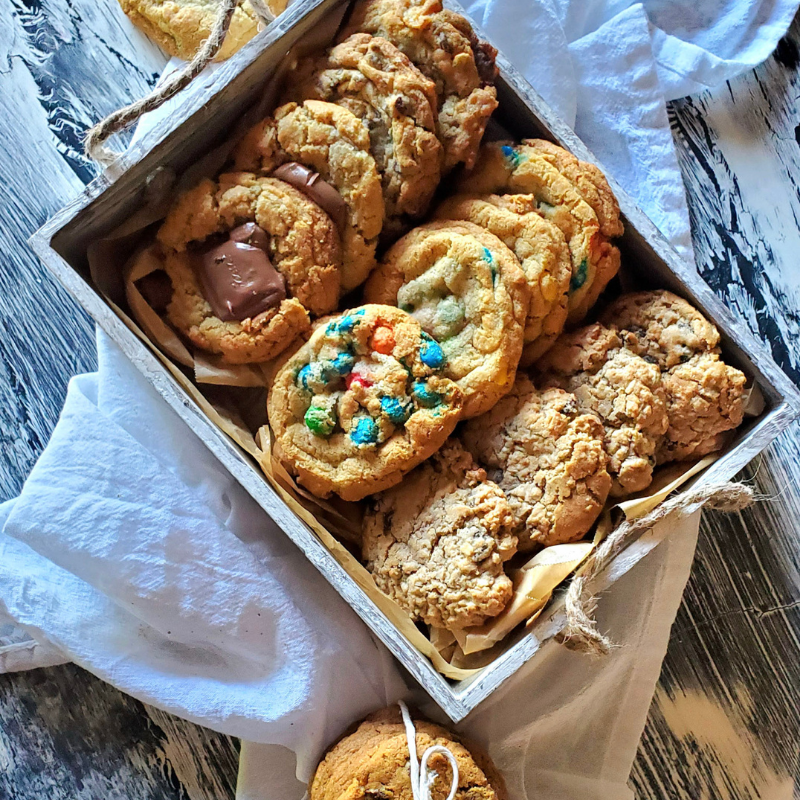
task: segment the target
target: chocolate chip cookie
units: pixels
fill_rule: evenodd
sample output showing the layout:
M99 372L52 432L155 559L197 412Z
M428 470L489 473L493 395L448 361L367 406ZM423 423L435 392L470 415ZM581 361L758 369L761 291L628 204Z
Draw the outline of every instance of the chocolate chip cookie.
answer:
M444 374L446 359L439 344L424 332L415 318L392 306L366 305L320 323L309 340L279 369L268 398L268 414L280 459L305 487L322 498L334 492L344 499L354 501L397 484L405 474L434 453L453 431L461 412L461 391Z
M546 546L577 541L588 532L600 513L611 488L611 478L608 474L603 425L595 414L584 412L575 396L558 388L537 390L527 377L520 375L510 392L486 414L467 422L459 436L480 465L486 469L488 477L504 491L514 514L520 551L525 552Z
M527 280L530 292L530 304L523 335L523 348L520 365L524 367L529 366L549 348L561 332L566 321L569 284L571 277L570 255L563 232L536 212L536 202L528 195L491 195L454 195L439 206L435 213L435 218L467 220L482 227L503 241L517 257Z
M391 248L365 285L365 297L368 302L395 304L415 317L426 331L440 343L445 360L442 373L457 383L464 396L463 418L475 416L489 409L511 387L522 350L524 325L528 314L529 292L525 276L515 256L499 239L477 225L462 221L442 221L420 226L401 239Z
M335 104L309 99L301 105L290 103L278 108L272 117L264 119L251 128L237 147L234 158L236 169L275 175L279 169L284 180L296 179L297 188L304 190L338 223L342 238L341 293L349 292L363 282L375 264L375 250L384 219L384 207L380 175L370 151L369 133L365 124L346 108ZM287 165L295 162L309 168L323 180L304 178L296 166L289 170ZM337 193L330 197L319 192L328 184Z
M406 476L400 485L376 497L363 519L362 555L379 588L410 613L413 618L438 627L457 629L479 624L501 612L512 596L512 583L503 570L503 564L516 553L517 538L512 534L513 520L508 503L502 491L490 481L457 440L451 439L433 457Z

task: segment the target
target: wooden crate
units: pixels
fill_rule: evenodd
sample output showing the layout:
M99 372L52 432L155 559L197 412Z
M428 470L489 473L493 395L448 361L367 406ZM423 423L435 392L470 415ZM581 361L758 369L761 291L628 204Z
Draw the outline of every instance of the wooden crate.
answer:
M143 205L149 183L165 172L179 174L227 137L235 121L259 99L263 86L291 48L313 32L334 13L340 13L347 0L298 0L288 11L201 84L190 88L171 118L173 130L163 125L153 129L30 238L31 245L53 274L99 324L186 423L285 532L455 723L464 717L526 663L564 624L563 604L557 596L528 633L518 633L516 643L473 678L458 682L446 680L407 640L339 564L310 529L278 497L254 462L210 421L147 346L110 307L91 280L86 248L119 226ZM800 412L800 395L761 343L752 336L746 324L732 315L690 265L682 261L647 217L611 178L627 229L619 243L625 264L636 265L643 285L673 290L703 311L721 330L725 360L743 370L760 387L767 405L762 415L743 424L727 451L694 481L693 485L729 480L774 439ZM516 137L543 137L557 142L585 161L596 161L588 150L503 56L499 54L498 119ZM641 547L633 554L623 552L607 572L602 589L630 569L649 548Z

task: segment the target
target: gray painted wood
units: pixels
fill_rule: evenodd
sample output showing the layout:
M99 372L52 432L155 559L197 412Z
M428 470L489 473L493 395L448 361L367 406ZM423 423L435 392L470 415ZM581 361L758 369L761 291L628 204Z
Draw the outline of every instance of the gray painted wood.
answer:
M764 493L781 496L743 515L734 525L713 514L705 517L697 563L678 621L631 783L641 797L791 797L777 792L796 768L798 660L797 488L799 435L796 427L771 449L758 468L758 483ZM55 423L69 376L93 364L90 326L67 297L48 280L23 243L28 234L82 185L92 172L76 149L80 130L110 108L145 91L164 62L160 55L124 26L114 1L69 3L59 0L29 6L5 1L0 7L0 101L1 105L0 173L15 186L0 206L4 256L0 262L0 365L0 429L4 458L0 464L0 498L15 494ZM720 294L742 311L785 367L798 371L784 335L797 330L798 297L791 232L796 231L796 177L797 72L791 44L784 45L777 60L719 93L676 105L672 116L690 194L700 269ZM230 740L138 704L73 666L0 677L0 798L231 797L236 753ZM760 149L760 165L749 177L769 176L760 194L744 181L750 163L739 149L742 128Z

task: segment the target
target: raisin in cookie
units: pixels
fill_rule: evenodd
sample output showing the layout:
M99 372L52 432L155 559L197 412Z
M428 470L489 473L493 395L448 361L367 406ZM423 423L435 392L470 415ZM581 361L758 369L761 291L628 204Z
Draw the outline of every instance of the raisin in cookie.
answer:
M349 292L363 282L375 264L375 249L383 223L384 209L380 175L370 151L369 133L362 121L346 108L327 102L308 100L301 105L290 103L278 108L272 117L264 119L251 128L239 144L235 153L235 165L237 170L258 171L269 174L282 167L282 173L287 172L287 163L298 162L310 168L338 193L344 217L341 221L342 249L341 293ZM330 207L326 197L313 197L327 212ZM329 212L337 222L338 210L334 199L333 208ZM310 191L314 192L320 184L318 179L311 184Z
M469 36L451 21L452 12L445 13L439 0L362 0L356 4L343 37L361 31L385 38L397 47L435 84L438 102L437 134L444 151L443 170L448 171L460 163L473 167L488 120L497 106L496 90L492 85L494 69L493 48L479 49L483 60L480 69L471 40L476 39L470 25L464 18L460 26L469 28Z
M410 777L408 740L399 708L395 706L373 713L329 750L318 767L309 787L310 800L414 800ZM507 792L501 776L486 755L458 735L413 714L416 750L418 757L433 745L446 747L456 759L459 777L455 800L508 800ZM431 785L431 796L437 800L444 800L448 795L453 777L448 760L440 754L432 754L429 763L436 776Z
M527 280L530 292L530 304L523 335L523 348L520 366L529 366L549 348L563 329L567 315L568 292L571 275L570 255L563 233L536 212L536 204L529 195L454 195L438 207L434 215L440 219L461 219L479 225L503 241L517 257Z
M424 76L401 51L385 39L361 32L352 36L334 47L326 57L308 59L298 64L296 85L289 99L315 99L329 101L345 107L366 123L371 141L371 152L381 173L386 214L390 219L406 215L417 217L425 213L439 182L442 149L435 134L436 116L436 95L434 83Z
M340 245L338 235L330 218L305 195L281 180L257 177L248 173L229 173L215 182L207 178L178 198L162 224L157 237L164 251L164 266L174 290L166 312L171 323L199 348L220 354L230 363L265 361L276 356L309 327L309 315L325 314L336 306L339 290Z
M662 385L666 394L669 428L657 456L659 463L697 458L724 447L727 433L740 425L743 419L746 378L741 371L724 363L720 355L720 335L715 326L686 301L668 291L658 290L623 295L606 309L601 319L618 324L625 346L662 370Z
M268 413L280 458L303 485L322 498L334 492L344 499L354 501L397 484L404 474L434 453L452 432L460 416L461 394L457 386L442 374L445 358L439 345L425 333L413 317L392 306L366 305L320 324L309 339L279 370L268 397Z
M572 265L569 298L569 322L576 323L583 319L620 266L620 251L602 234L597 214L569 179L565 177L553 163L533 147L493 141L483 146L475 169L463 176L458 183L459 190L480 193L506 193L529 194L533 196L540 214L561 229L569 246Z
M657 453L668 427L666 399L659 368L625 348L617 331L596 323L562 335L544 357L536 364L541 376L537 383L543 387L555 386L573 393L583 409L597 413L605 428L605 446L609 459L607 468L612 477L611 496L620 496L643 490L651 483Z
M512 385L522 349L524 324L527 317L529 294L527 282L516 257L499 239L480 227L468 222L434 222L417 228L393 245L365 285L365 297L368 302L394 304L413 315L427 332L439 342L445 358L444 374L457 383L464 396L463 418L475 416L489 409Z
M488 413L467 423L460 435L465 446L506 494L515 518L520 551L526 552L540 547L576 541L586 534L601 512L611 487L611 479L608 473L603 427L596 415L584 412L574 395L557 388L538 391L527 377L519 376L512 390Z
M512 533L513 519L504 493L494 484L486 480L486 474L454 438L430 459L404 478L401 484L375 498L363 520L362 555L379 588L417 619L434 626L455 629L478 625L501 612L512 596L512 585L502 566L516 551L517 539Z

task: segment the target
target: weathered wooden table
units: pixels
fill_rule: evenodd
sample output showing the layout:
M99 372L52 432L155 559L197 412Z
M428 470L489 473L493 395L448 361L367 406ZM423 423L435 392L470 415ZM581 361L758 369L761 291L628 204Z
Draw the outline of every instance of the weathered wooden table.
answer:
M719 798L787 800L800 792L800 431L797 424L742 476L766 497L757 507L734 517L705 512L697 556L631 778L631 786L640 798ZM26 237L94 175L96 169L81 156L81 134L88 124L148 90L162 70L164 55L124 24L116 0L0 0L0 427L0 500L15 497L56 422L70 375L94 368L93 330L87 318L43 270L25 245ZM800 26L798 20L773 57L755 71L714 92L672 104L671 119L689 197L698 267L706 279L772 348L777 361L800 382ZM12 800L123 798L214 800L233 797L237 759L236 742L139 703L72 665L0 676L0 798Z

